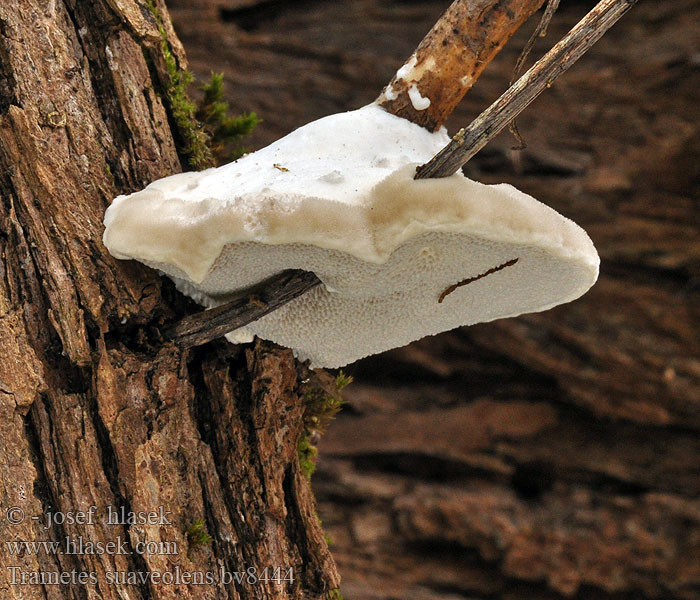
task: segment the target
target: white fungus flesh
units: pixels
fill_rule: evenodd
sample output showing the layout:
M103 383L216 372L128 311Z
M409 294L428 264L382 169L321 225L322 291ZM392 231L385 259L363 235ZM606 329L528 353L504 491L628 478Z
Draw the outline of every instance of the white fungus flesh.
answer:
M508 184L484 185L465 178L461 173L444 179L413 180L416 165L426 162L449 141L444 129L433 134L372 104L356 111L334 115L312 122L265 148L222 167L166 177L133 194L116 198L105 215L104 243L116 258L135 259L157 268L175 280L179 288L206 306L213 306L285 269L312 270L324 283L254 323L228 334L233 341L248 341L255 335L291 348L314 366L335 367L452 328L546 309L577 298L592 286L598 275L599 257L587 234L573 222Z

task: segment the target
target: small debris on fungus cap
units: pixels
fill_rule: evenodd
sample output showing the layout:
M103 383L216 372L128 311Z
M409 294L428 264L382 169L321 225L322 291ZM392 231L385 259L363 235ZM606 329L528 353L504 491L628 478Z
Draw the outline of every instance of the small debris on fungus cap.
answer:
M580 296L597 281L599 258L587 234L570 220L508 184L485 185L469 180L459 173L447 178L414 180L416 166L427 161L449 141L444 129L433 134L372 104L359 110L333 115L306 125L265 148L219 168L170 176L152 183L140 192L116 198L106 213L104 243L116 258L139 260L168 274L182 291L208 307L227 301L232 295L286 269L312 270L324 283L259 320L228 335L232 341L248 341L255 335L294 349L301 360L310 359L312 366L334 367L456 327L547 309Z

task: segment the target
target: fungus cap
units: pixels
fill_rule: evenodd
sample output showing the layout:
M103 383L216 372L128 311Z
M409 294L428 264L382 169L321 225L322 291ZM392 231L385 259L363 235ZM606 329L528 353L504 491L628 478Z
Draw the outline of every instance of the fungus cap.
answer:
M269 146L222 167L166 177L133 194L116 198L105 214L104 244L116 258L133 258L163 271L177 282L178 288L206 306L220 305L236 293L288 268L313 271L324 283L250 325L228 334L233 341L247 341L256 335L294 349L301 359L310 359L312 366L334 367L456 327L543 310L579 297L597 281L599 258L587 234L573 222L508 184L484 185L465 178L461 173L442 179L413 180L416 165L427 161L449 141L444 129L433 134L372 104L359 110L334 115L310 123Z

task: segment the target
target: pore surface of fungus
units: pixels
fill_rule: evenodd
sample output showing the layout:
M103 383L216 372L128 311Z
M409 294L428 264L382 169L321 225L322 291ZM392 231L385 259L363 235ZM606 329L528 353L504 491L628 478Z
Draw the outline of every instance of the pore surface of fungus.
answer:
M314 271L323 284L255 322L228 335L234 341L248 341L254 334L294 349L301 359L310 359L312 366L334 367L458 326L547 309L579 297L597 280L599 258L587 234L573 222L508 184L485 185L469 180L460 173L447 178L414 180L415 166L428 160L449 141L445 130L433 134L372 104L359 110L333 115L310 123L269 146L222 167L166 177L133 194L116 198L106 213L104 243L116 258L134 258L161 270L175 280L180 289L208 307L224 302L237 292L288 268Z

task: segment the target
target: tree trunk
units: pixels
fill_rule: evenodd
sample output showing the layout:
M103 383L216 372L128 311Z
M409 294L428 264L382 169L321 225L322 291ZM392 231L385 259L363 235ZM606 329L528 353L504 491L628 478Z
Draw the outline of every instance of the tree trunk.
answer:
M168 103L168 88L185 64L184 52L172 30L165 5L135 0L16 0L0 3L0 348L0 591L2 599L65 598L139 599L152 598L324 598L339 585L339 577L320 528L308 482L300 469L296 444L304 424L298 369L290 352L263 343L239 348L220 342L195 351L183 351L161 339L158 327L185 313L186 302L167 280L137 263L113 260L101 243L103 213L112 196L140 188L156 178L181 170L180 147L195 155L198 131L177 119L177 106ZM123 515L156 511L146 522L107 524L110 507ZM37 553L5 542L58 541L62 552L43 547ZM243 574L242 582L220 583L221 572ZM216 579L215 585L194 585L209 574ZM294 581L263 581L276 576Z

